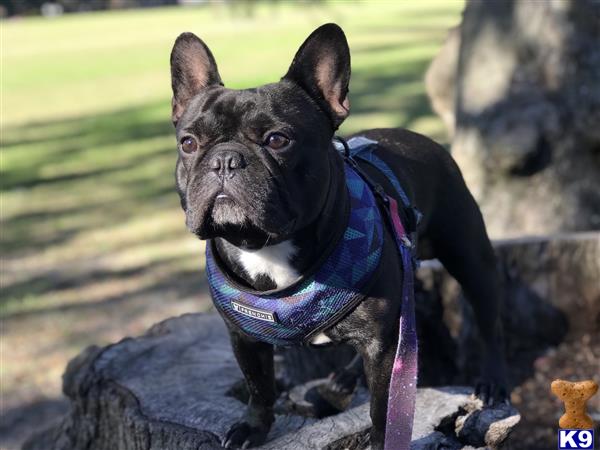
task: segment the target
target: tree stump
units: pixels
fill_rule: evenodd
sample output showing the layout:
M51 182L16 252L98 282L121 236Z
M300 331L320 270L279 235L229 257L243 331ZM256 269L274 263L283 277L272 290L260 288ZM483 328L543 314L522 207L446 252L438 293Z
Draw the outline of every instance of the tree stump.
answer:
M230 426L241 416L245 405L230 393L242 376L233 357L225 327L217 314L190 314L162 322L154 327L145 335L134 339L130 338L104 348L91 347L70 363L64 376L64 391L71 401L71 411L60 425L37 436L25 445L24 449L65 450L91 449L98 450L218 449L220 441ZM471 396L468 388L453 387L438 389L419 389L414 436L416 449L431 448L432 443L443 442L450 448L461 448L468 442L499 444L520 418L515 410L506 405L484 410L480 401ZM366 448L370 424L368 396L364 390L354 397L359 402L345 412L319 420L294 414L281 406L267 444L259 448L272 450ZM456 423L463 424L459 432L455 432ZM458 436L468 436L463 444Z
M460 26L450 31L448 38L426 74L426 86L434 109L443 119L452 138L452 153L483 212L490 235L495 238L534 234L546 234L569 231L596 230L600 228L600 88L600 2L589 0L566 2L534 2L527 0L488 1L470 0L466 6Z
M91 347L69 363L64 376L63 390L71 403L71 410L58 425L31 438L24 446L25 450L160 450L216 449L227 430L241 415L245 406L242 377L234 358L223 322L217 314L190 314L159 323L141 337L129 338L103 348ZM470 389L456 386L460 382L471 384L477 373L477 334L472 315L456 284L436 262L424 263L418 274L417 310L420 340L420 377L412 449L483 447L500 448L519 419L518 413L507 404L485 409L470 393ZM507 310L503 317L507 338L507 352L513 383L532 375L534 358L569 335L586 332L597 333L600 326L600 285L600 232L541 239L510 241L497 244L501 270L505 277ZM318 349L293 347L278 352L276 365L282 392L276 407L277 418L264 449L367 449L370 423L367 390L361 385L347 411L320 419L311 416L306 394L327 372L344 364L352 353L341 348ZM454 384L450 387L424 387Z

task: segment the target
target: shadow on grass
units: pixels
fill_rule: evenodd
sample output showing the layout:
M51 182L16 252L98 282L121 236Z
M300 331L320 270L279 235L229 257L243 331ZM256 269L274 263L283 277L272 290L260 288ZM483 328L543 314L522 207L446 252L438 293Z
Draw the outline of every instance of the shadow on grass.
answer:
M355 117L360 115L373 113L390 115L396 119L396 126L410 129L419 119L433 115L427 96L424 91L418 91L408 95L399 95L398 91L405 90L406 86L419 81L419 75L425 72L428 62L422 59L412 66L411 73L405 73L401 75L378 73L374 71L359 71L355 74L358 81L354 82L351 96L352 100L352 113Z
M3 150L10 150L15 147L42 143L47 144L59 141L78 138L92 139L88 141L98 145L117 143L138 138L145 139L170 133L172 129L169 111L170 103L168 99L167 98L113 111L103 112L88 116L81 116L45 121L35 121L22 125L10 127L6 130L8 137L2 141ZM150 118L158 110L164 110L166 114L163 118Z
M1 144L4 153L9 160L14 152L34 153L26 159L26 163L3 170L0 185L2 191L32 187L40 184L67 181L83 177L98 175L115 170L125 170L131 167L120 165L102 169L94 169L92 163L85 167L85 171L65 174L61 176L47 177L40 173L45 166L77 161L87 155L86 162L93 163L93 156L89 152L106 152L106 147L121 147L127 144L135 145L136 141L145 141L162 136L171 136L173 129L167 111L168 101L154 102L134 107L95 115L44 122L36 122L21 126L9 128L3 131L6 137ZM164 148L154 149L147 151L142 151L143 155L160 153L168 150ZM155 116L164 110L164 118ZM174 144L169 150L174 150Z
M175 146L168 143L174 140L168 114L168 103L164 101L88 117L51 121L6 129L3 146L5 165L2 175L1 192L14 214L3 215L0 225L3 230L1 238L2 249L5 256L39 251L64 243L81 232L124 222L151 212L153 206L177 208L178 202L174 189Z
M149 186L143 182L138 186L132 186L128 198L124 198L114 201L91 201L80 206L68 208L56 211L37 211L21 214L0 221L0 226L3 230L0 242L0 249L3 255L9 257L16 254L28 254L40 252L67 243L84 232L102 229L103 227L126 222L142 215L146 212L151 212L151 204L158 203L161 207L167 204L176 212L178 201L172 186ZM140 205L145 201L149 201L147 206ZM53 223L58 224L54 228Z
M35 275L21 281L13 283L3 288L2 299L0 299L0 304L10 299L21 298L26 295L40 295L51 289L55 291L62 291L81 287L88 283L101 283L109 281L117 282L134 277L138 277L149 271L159 269L164 266L177 262L182 258L178 257L170 257L168 258L162 258L146 264L119 270L112 270L104 268L92 268L82 273L71 273L60 270L51 270L41 275ZM178 277L178 285L179 291L183 294L192 294L189 290L184 287L186 283L181 283L181 279ZM158 241L159 237L155 237L149 240L148 244ZM6 317L11 317L10 314Z
M124 304L133 299L153 295L159 297L162 293L169 291L171 295L177 298L185 298L205 296L208 294L208 285L204 273L200 270L183 270L175 272L166 279L159 279L155 282L140 288L112 295L108 295L99 300L82 302L78 301L37 308L32 310L18 311L1 316L3 320L27 318L48 314L74 312L87 313ZM128 271L123 271L118 274L110 273L110 279L118 280L149 270L148 265ZM44 293L42 289L50 285L53 290L59 290L53 281L46 283L40 277L37 281L41 288L39 294ZM87 279L97 273L93 272L83 278ZM76 280L80 284L86 284L85 280ZM35 295L35 291L28 293ZM120 317L121 321L127 317Z

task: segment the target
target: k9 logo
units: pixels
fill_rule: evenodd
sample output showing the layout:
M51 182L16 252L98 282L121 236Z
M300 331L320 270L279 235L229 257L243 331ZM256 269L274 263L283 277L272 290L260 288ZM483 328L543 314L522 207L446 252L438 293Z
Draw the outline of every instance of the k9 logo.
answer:
M594 449L594 429L584 430L580 430L560 429L558 432L559 445L558 446L559 450L581 449L585 449L589 450Z

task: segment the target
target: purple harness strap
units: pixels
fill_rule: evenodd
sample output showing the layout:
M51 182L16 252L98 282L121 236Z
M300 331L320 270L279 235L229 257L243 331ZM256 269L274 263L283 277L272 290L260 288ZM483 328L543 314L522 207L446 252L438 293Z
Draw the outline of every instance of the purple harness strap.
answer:
M414 289L414 272L412 246L409 236L401 220L397 201L383 191L382 187L371 180L358 166L352 157L357 157L369 162L383 172L394 186L406 207L410 206L409 200L394 174L384 161L368 151L377 142L363 137L354 137L347 143L342 139L338 138L340 145L339 149L344 151L345 159L354 166L383 202L387 217L394 230L395 243L402 260L403 270L401 309L398 342L390 380L387 407L386 428L384 450L409 450L411 442L417 389L418 361L418 347L415 320Z
M402 299L398 342L389 387L387 410L385 441L385 450L409 450L411 441L417 388L418 358L418 348L415 321L413 266L411 250L408 245L408 237L399 217L397 201L387 195L388 213L394 228L396 244L403 262Z

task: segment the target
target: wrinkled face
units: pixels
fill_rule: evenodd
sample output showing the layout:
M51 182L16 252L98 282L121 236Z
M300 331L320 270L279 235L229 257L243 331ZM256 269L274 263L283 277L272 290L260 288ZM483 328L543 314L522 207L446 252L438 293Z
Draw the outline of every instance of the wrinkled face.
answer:
M173 120L175 124L179 155L176 172L177 188L190 230L202 239L222 237L237 245L254 247L281 241L315 220L324 205L331 180L330 146L334 130L347 114L348 108L346 97L349 74L349 59L346 41L340 29L334 25L325 25L313 33L300 49L289 72L280 82L246 90L233 90L223 87L212 55L202 41L188 33L178 37L171 57L173 92ZM339 63L347 55L347 64ZM332 48L332 41L342 49Z
M284 82L251 90L235 91L217 85L205 90L193 99L178 124L179 160L177 170L177 183L186 212L187 227L203 239L221 236L240 239L276 240L311 222L323 205L329 184L329 161L327 155L331 134L331 125L318 111L307 96L291 83Z

